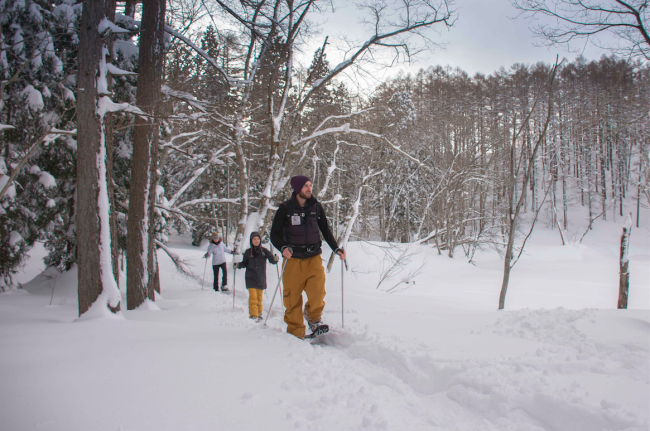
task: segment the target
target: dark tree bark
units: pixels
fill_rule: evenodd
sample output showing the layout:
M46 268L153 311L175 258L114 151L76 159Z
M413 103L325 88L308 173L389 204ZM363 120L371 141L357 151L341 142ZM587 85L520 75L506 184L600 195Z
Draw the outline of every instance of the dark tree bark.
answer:
M631 230L631 216L628 216L628 219L622 233L620 247L620 269L619 288L619 292L617 308L620 309L627 309L628 304L629 284L630 275L629 272L629 261L628 256L629 238Z
M137 5L138 1L132 0L127 0L125 3L125 15L130 17L134 17L135 13L136 3Z
M113 113L107 113L105 120L106 130L107 184L108 193L110 205L110 220L111 242L112 264L113 274L119 289L119 252L117 236L117 214L115 204L113 173L114 167L113 124ZM116 4L116 0L107 0L107 10L111 11L109 18L115 15ZM113 46L113 34L107 36L108 51L112 58ZM109 92L112 92L113 80L110 74L107 78Z
M80 28L77 110L78 137L77 164L77 231L78 287L79 315L85 313L101 296L107 308L114 313L120 311L120 298L112 271L112 263L108 192L107 188L106 155L104 117L98 113L98 79L103 79L99 67L102 57L104 42L98 31L98 25L110 11L111 2L105 0L84 3Z
M129 197L129 213L127 227L127 309L135 309L147 299L154 300L153 280L155 272L153 244L154 227L151 216L155 203L155 191L157 160L159 121L136 117L135 125ZM140 41L138 89L136 103L141 110L155 116L160 98L164 52L164 22L166 6L166 0L144 0Z
M160 294L161 293L160 282L160 275L158 262L157 255L157 251L154 251L154 253L153 262L155 267L154 276L152 280L153 291L154 290Z

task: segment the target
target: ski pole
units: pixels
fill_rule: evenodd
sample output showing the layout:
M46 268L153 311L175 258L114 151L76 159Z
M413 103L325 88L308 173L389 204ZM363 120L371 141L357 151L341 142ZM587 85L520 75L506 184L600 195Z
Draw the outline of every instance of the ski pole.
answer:
M207 267L208 260L206 257L206 261L204 267L204 273L202 285L202 291L204 287L205 278Z
M278 280L280 280L279 266L277 265L277 261L276 263L276 271L278 275ZM284 307L283 300L281 303L282 305L283 311L285 310ZM283 296L282 289L281 287L280 290L281 296Z
M282 272L279 275L279 279L273 296L272 299L264 324L266 327L266 323L270 315L274 301L275 297L280 286L282 280L282 276L285 270L288 259L285 259L285 263L284 261L283 266Z
M344 328L344 261L345 260L341 259L341 288L342 296L341 294L342 304L342 328Z
M235 301L236 283L236 262L234 262L234 257L233 259L233 311L235 308Z

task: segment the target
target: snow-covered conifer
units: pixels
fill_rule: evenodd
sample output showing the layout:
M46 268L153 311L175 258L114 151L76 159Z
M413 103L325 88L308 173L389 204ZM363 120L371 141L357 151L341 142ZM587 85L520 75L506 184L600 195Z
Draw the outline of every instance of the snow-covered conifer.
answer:
M47 259L50 264L66 268L75 256L73 219L74 205L74 161L76 146L73 135L56 133L60 131L75 132L74 103L77 38L76 28L81 6L72 0L49 2L32 0L20 1L7 0L0 3L0 19L2 31L0 38L0 64L1 88L0 123L14 127L2 132L2 156L4 168L0 175L0 182L7 191L0 192L0 252L3 256L0 272L0 290L15 285L12 276L24 258L26 251L38 240L48 241L56 231L63 230L72 233L58 239L58 246L48 243L50 254ZM66 259L60 255L63 249L68 250ZM20 241L14 240L20 235Z

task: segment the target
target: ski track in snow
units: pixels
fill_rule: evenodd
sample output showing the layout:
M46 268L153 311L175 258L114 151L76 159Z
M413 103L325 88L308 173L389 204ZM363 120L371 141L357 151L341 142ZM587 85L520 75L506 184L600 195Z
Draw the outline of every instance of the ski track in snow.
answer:
M501 360L455 359L422 345L415 347L406 345L396 338L383 337L360 328L335 329L312 342L297 343L287 339L288 363L297 363L295 379L283 382L276 406L285 411L288 424L296 430L358 430L362 429L393 430L570 430L581 431L606 430L648 430L648 417L615 402L585 399L585 389L575 381L558 387L556 375L571 377L576 374L593 373L630 379L648 387L648 348L638 343L611 346L591 340L579 330L578 324L588 322L595 310L526 310L507 312L485 331L505 337L532 341L541 345L529 356ZM269 320L271 327L259 332L261 338L286 338L277 307ZM218 324L235 325L228 314L216 313L221 317ZM237 308L245 312L245 303L239 303Z

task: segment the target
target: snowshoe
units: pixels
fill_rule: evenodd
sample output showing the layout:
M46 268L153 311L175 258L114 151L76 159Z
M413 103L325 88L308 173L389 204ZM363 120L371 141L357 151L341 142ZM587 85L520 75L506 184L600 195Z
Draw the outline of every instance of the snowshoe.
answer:
M226 286L221 286L221 292L229 292L229 288Z
M329 326L320 322L315 322L319 324L320 325L314 326L316 324L309 324L310 329L312 332L311 334L305 335L305 339L313 339L320 335L324 334L328 332L329 332Z
M324 325L324 324L321 320L313 322L310 322L306 316L305 318L307 321L308 326L311 332L313 332L320 326Z

